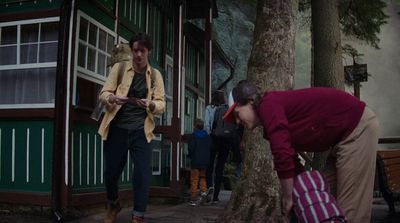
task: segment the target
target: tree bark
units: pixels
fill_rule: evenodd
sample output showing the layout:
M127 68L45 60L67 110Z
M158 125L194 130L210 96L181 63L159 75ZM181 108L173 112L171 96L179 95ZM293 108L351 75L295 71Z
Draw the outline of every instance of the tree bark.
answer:
M313 45L312 43L313 54L312 61L313 66L312 73L313 77L313 81L312 85L315 87L331 87L344 90L345 87L344 82L344 71L342 61L342 54L339 19L339 13L338 9L339 5L339 0L311 0L312 16L312 37ZM315 153L312 163L312 166L318 169L322 169L324 166L328 152L321 153Z
M339 14L338 10L339 4L338 0L320 1L322 0L312 0L311 4L312 10L313 52L313 62L314 68L313 72L314 76L314 81L313 86L319 86L332 87L344 90L344 72L342 62L342 55L339 20Z
M248 65L248 79L254 82L263 91L267 90L286 89L292 88L292 81L295 70L295 17L297 9L297 0L259 0L257 6L257 16L254 33L253 46ZM245 137L246 143L244 165L242 175L239 182L232 193L230 201L219 222L227 222L231 223L240 222L284 222L281 212L280 205L280 185L272 164L272 155L267 141L263 139L262 128L258 128L253 131L245 131Z

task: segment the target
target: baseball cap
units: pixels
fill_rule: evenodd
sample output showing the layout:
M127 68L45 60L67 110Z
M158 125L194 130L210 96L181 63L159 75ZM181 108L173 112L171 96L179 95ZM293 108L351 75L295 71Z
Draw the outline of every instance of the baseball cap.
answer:
M243 105L247 104L248 100L257 93L257 89L256 85L249 81L245 80L240 82L234 87L232 91L232 95L234 103L230 106L224 115L224 121L234 123L236 118L234 112L235 107L239 104L239 105Z

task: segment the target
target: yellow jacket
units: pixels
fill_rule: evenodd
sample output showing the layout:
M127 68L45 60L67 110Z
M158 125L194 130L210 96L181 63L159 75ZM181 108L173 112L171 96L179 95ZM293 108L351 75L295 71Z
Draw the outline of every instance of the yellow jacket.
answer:
M134 75L134 71L132 61L126 63L124 74L119 85L117 87L118 69L121 63L116 63L112 68L107 80L100 93L99 97L106 106L106 112L99 128L98 132L104 141L107 139L110 124L121 107L121 105L111 104L108 101L108 97L113 94L117 96L127 96ZM148 65L146 73L146 82L148 90L147 99L155 103L155 109L151 112L147 107L147 116L144 123L144 129L147 140L149 143L154 137L153 131L155 127L154 119L154 115L159 115L163 113L165 108L165 95L163 79L159 71Z

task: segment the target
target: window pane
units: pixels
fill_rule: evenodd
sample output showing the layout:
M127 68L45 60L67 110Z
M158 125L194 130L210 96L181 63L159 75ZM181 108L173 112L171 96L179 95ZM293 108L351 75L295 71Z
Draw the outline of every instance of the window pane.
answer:
M9 46L5 47L0 47L0 65L5 65L16 64L16 46Z
M111 54L112 54L112 51L114 47L115 40L113 36L109 35L108 35L107 50L108 53Z
M101 75L101 76L105 76L106 60L106 56L103 54L99 53L98 56L98 64L97 73Z
M27 45L21 45L20 52L20 62L21 64L30 63L37 63L37 54L38 44L29 44Z
M97 46L96 42L97 36L97 27L95 25L91 24L90 23L89 32L89 43L94 46L96 47Z
M87 69L92 71L95 72L95 68L96 56L96 51L94 49L88 48L88 52L87 65Z
M43 23L41 26L41 39L40 37L41 42L46 41L57 41L58 39L58 22L54 22L50 23Z
M98 48L104 51L106 51L106 47L107 41L106 36L107 38L107 33L104 31L100 29L99 32L99 46Z
M57 53L58 51L57 46L58 46L57 42L53 43L44 43L40 44L39 53L39 62L53 62L57 61Z
M81 67L85 68L86 54L87 47L80 43L79 45L78 52L78 65Z
M11 70L0 71L0 95L3 95L0 98L0 104L23 104L46 103L54 103L55 87L55 76L56 68L45 68L35 69L29 68L31 69Z
M107 60L106 65L107 63L107 69L106 74L108 77L108 74L111 69L110 64L111 66L111 57L109 56L107 56Z
M27 25L21 25L21 43L34 43L38 42L38 36L39 24L29 24Z
M1 32L0 45L11 44L16 44L17 40L17 26L10 26L8 27L3 27L1 28Z
M87 35L88 25L88 21L85 19L81 17L80 18L80 24L79 37L80 39L85 41L86 43L87 39Z

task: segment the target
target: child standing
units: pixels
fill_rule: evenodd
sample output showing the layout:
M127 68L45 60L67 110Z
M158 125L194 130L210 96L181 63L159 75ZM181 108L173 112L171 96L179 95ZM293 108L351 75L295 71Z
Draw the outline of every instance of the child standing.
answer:
M204 129L204 122L200 119L195 119L195 128L193 133L189 140L188 146L189 152L189 156L191 159L191 198L190 205L195 207L198 203L202 203L205 201L207 193L206 170L209 164L210 156L211 137L208 134ZM200 198L198 197L199 191L199 184L200 186Z

